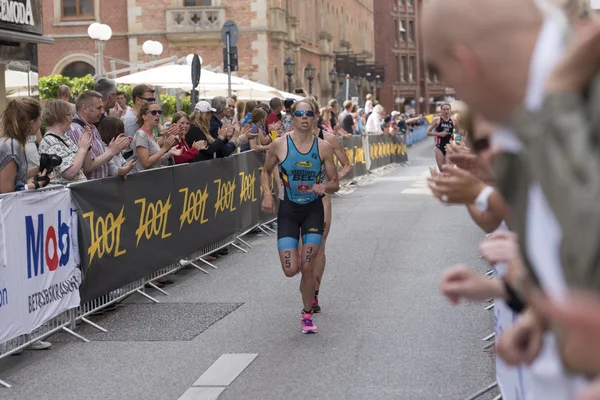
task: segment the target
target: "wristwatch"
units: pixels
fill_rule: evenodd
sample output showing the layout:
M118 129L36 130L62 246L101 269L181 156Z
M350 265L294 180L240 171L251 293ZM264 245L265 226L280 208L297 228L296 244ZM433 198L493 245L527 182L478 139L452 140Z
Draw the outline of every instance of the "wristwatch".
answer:
M495 189L490 186L485 186L487 187L483 188L475 200L475 205L480 212L487 212L488 210L489 202L489 198L494 191L494 190Z

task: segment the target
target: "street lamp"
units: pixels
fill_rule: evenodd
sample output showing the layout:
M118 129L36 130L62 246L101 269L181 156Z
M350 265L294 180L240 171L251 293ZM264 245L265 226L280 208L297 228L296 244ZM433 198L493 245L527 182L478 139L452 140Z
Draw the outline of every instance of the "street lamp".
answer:
M377 74L375 77L376 89L376 97L379 102L380 100L380 90L382 86L383 81L383 77L381 75Z
M290 57L288 57L288 58L284 63L284 69L285 73L288 78L288 90L291 94L292 90L292 77L295 73L295 64L294 60Z
M332 97L333 99L336 95L336 90L337 76L337 72L335 68L332 68L330 72L329 71L329 76L332 87Z
M156 57L161 55L163 51L163 46L160 42L149 40L148 40L143 43L142 49L144 53L150 56L151 60L151 61L155 61Z
M315 71L316 69L310 62L305 69L304 74L309 83L309 94L312 95L312 82L315 76Z
M103 54L105 46L105 42L109 40L112 36L112 30L109 25L97 23L92 23L88 28L88 36L95 41L96 45L95 64L95 70L96 76L103 76L104 72L103 63Z
M342 87L346 80L346 74L342 72L338 72L338 79L340 91L342 88Z

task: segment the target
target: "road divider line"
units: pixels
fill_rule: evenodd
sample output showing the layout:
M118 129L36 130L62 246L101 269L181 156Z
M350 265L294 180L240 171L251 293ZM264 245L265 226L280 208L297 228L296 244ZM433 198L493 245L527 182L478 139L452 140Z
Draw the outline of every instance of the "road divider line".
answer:
M185 392L178 400L217 400L218 398L227 387L192 387Z
M211 387L222 386L228 386L254 361L259 354L223 354L204 372L192 386L197 387L207 386Z

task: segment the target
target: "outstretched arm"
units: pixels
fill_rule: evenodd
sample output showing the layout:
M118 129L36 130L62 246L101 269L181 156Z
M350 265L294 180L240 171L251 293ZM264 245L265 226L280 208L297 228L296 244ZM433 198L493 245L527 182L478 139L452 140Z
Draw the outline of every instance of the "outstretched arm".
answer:
M343 167L341 171L338 172L338 180L340 181L349 174L352 170L352 166L338 138L333 135L325 134L325 139L331 146L335 155Z

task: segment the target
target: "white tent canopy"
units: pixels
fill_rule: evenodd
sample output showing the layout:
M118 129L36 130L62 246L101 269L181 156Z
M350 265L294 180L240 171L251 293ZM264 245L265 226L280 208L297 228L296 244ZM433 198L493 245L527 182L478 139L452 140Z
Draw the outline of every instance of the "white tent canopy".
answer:
M27 87L37 87L39 83L38 73L34 72L25 72L10 70L6 69L5 72L5 86L7 90L18 90L27 91Z
M188 91L192 91L191 72L191 65L166 65L131 74L115 79L118 83L131 85L146 84L168 89L179 89ZM268 100L274 97L284 98L288 97L298 99L302 97L280 91L272 87L237 77L232 76L232 93L237 95L238 99L249 100ZM227 74L213 72L206 69L202 69L200 83L197 88L200 98L209 99L218 96L226 96L228 92L228 78Z

